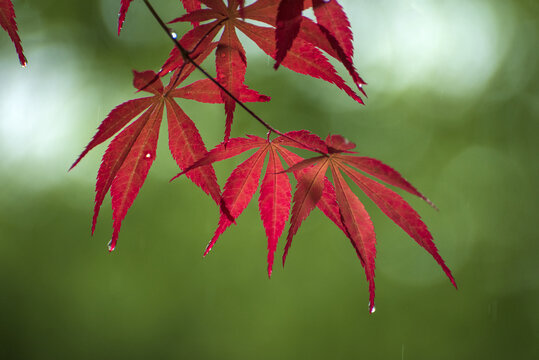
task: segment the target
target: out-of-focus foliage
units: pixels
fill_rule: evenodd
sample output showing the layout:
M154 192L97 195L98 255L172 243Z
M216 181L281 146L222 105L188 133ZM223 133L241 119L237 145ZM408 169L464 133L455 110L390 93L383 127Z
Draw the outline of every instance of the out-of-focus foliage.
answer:
M289 120L316 133L344 133L364 154L394 165L441 209L437 213L419 201L411 201L433 233L437 245L459 284L458 292L451 288L433 260L417 247L374 206L369 204L379 236L377 286L379 298L375 315L368 315L361 267L343 236L319 213L313 213L296 237L294 257L283 270L276 266L270 281L266 276L264 234L259 222L256 206L250 205L234 227L225 233L226 244L202 260L202 252L219 216L214 204L183 179L169 185L168 179L178 172L174 161L167 153L165 140L159 143L154 169L126 222L121 246L110 256L107 251L110 209L102 209L102 223L93 238L89 236L93 177L98 166L100 147L68 175L67 169L100 122L115 105L132 97L131 69L143 70L157 65L166 57L171 46L140 2L133 2L122 36L116 38L118 3L106 0L91 2L58 0L44 2L16 1L17 20L30 66L23 70L13 57L13 46L8 37L0 37L0 150L3 156L0 165L0 358L12 359L105 358L276 359L378 358L415 359L531 359L539 354L539 279L537 209L539 167L537 163L539 127L537 29L538 6L535 1L387 1L341 1L350 14L360 72L369 84L367 106L359 106L332 88L281 69L276 73L263 56L247 75L251 86L272 97L272 104L255 104L256 111L281 131L291 130ZM209 147L222 141L222 107L182 101L182 107L192 115ZM238 112L233 136L264 131L246 115ZM237 164L222 163L215 168L221 183ZM158 11L172 15L165 2L157 2ZM186 29L175 25L178 34Z

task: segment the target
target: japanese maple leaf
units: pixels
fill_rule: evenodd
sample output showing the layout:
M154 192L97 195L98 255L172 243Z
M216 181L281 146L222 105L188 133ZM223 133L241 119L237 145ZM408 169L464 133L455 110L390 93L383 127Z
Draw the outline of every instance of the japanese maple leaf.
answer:
M17 25L15 19L15 14L13 6L11 0L0 0L0 25L8 34L15 47L21 65L26 67L27 60L23 53L23 51L20 38L17 32L18 30Z
M278 68L297 37L309 42L341 62L348 71L360 91L365 94L363 87L366 83L358 74L353 64L353 37L348 19L341 5L335 0L314 0L310 1L298 0L280 0L276 20L271 17L259 18L259 20L276 26L276 35L277 50L275 68ZM302 16L302 10L313 7L317 22L315 23L309 18Z
M278 155L282 157L288 165L292 165L302 160L299 156L282 147L279 142L285 143L282 136L272 141L255 136L249 136L245 138L231 138L228 143L223 142L210 151L203 157L174 178L187 174L201 167L210 165L217 161L228 159L250 150L256 150L251 156L235 168L226 182L222 196L221 213L217 228L213 237L205 250L204 255L208 254L222 233L239 217L253 197L260 184L259 211L266 234L268 243L268 276L271 277L274 257L278 242L289 216L291 204L291 187L288 177L283 172L283 167ZM326 215L340 227L344 229L339 216L334 190L329 180L325 179L325 183L318 206ZM284 134L290 138L295 138L299 140L308 135L305 131ZM268 158L264 177L260 183L260 179L265 159Z
M254 25L245 20L253 20L263 21L271 25L274 25L278 3L274 0L260 0L244 8L242 13L239 9L240 3L235 0L230 0L227 5L221 0L200 0L207 8L192 11L185 15L171 22L206 22L194 28L183 36L180 42L187 50L191 50L191 44L198 44L213 40L222 29L222 34L219 40L216 52L216 65L217 79L234 97L243 86L247 65L245 51L237 36L236 29L240 30L252 40L267 54L275 58L277 54L274 28ZM288 56L282 61L282 65L294 71L327 81L334 84L358 102L362 103L361 98L349 87L322 53L315 45L303 39L297 39L288 51ZM223 92L222 96L225 103L226 121L225 140L229 138L234 112L236 105L235 101ZM162 75L174 69L184 61L178 49L174 48L171 53L163 68Z
M234 157L246 151L257 150L233 171L227 181L222 196L221 213L217 229L204 254L208 253L221 235L243 211L251 200L259 185L263 165L268 154L269 158L265 176L260 187L259 209L268 240L268 274L271 274L275 250L291 208L290 224L283 256L283 266L294 236L305 219L316 206L336 224L350 241L366 273L370 293L369 310L374 312L376 239L373 223L364 206L346 183L343 174L350 178L389 217L411 237L434 257L456 288L456 284L449 269L439 255L430 233L418 214L401 196L361 172L406 191L431 203L395 170L376 159L356 155L353 150L356 146L339 135L329 136L325 141L307 131L288 132L272 141L254 136L230 139L229 144L221 143L175 177L186 174L203 166ZM304 159L284 147L288 146L318 152L321 156ZM286 172L293 173L297 181L296 189L291 206L290 185L288 178L282 176ZM285 172L278 160L277 153L289 167ZM327 169L331 170L334 185L326 178Z
M163 110L166 104L169 138L169 148L180 169L187 167L206 154L206 148L194 123L181 109L174 99L179 98L190 99L206 103L222 103L218 87L208 79L200 80L176 90L175 86L183 81L195 68L187 64L171 78L169 85L165 88L157 74L152 71L134 72L134 85L137 89L149 92L152 96L131 100L117 106L100 125L96 134L72 166L72 168L93 148L118 133L109 145L103 157L97 178L95 203L92 230L94 232L99 211L105 196L110 189L112 199L113 217L113 233L109 248L111 252L115 248L122 222L144 182L155 158L160 124L162 119ZM213 168L209 166L201 167L190 173L188 177L219 204L221 200L220 191ZM261 101L268 101L269 98L245 87L239 95L244 102ZM142 116L131 122L142 111Z
M391 185L396 186L431 203L396 171L378 160L368 157L356 156L352 150L356 146L339 135L333 135L326 138L327 154L304 160L291 167L288 171L297 172L306 169L310 169L310 173L304 174L299 181L294 196L290 229L288 233L283 262L291 243L294 235L300 225L317 203L323 187L323 176L328 168L331 170L340 214L345 228L345 233L350 239L365 270L370 292L370 312L374 311L374 279L376 248L376 239L373 224L362 203L352 191L345 180L343 174L349 178L392 220L422 247L429 252L442 268L452 283L456 287L453 276L436 249L432 236L416 211L398 194L374 180L361 173L363 172ZM290 146L301 147L295 142L286 142ZM315 143L320 145L320 139Z

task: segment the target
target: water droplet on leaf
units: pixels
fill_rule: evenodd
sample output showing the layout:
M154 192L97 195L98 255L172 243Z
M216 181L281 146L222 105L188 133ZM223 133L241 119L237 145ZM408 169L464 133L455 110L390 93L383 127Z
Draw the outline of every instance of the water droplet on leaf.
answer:
M176 39L177 38L177 34L175 32L171 32L171 35L173 39Z
M114 247L112 245L112 239L108 242L107 247L109 252L110 252L114 251Z
M148 152L143 156L147 159L151 159L152 157L151 153L149 152Z

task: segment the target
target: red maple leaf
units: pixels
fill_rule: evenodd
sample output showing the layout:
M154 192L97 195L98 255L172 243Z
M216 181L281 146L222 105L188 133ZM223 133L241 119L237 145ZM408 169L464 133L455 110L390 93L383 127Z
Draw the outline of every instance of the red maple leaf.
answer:
M100 207L107 192L111 190L114 225L114 230L109 249L114 249L123 220L144 182L156 156L156 150L160 124L162 119L163 110L166 104L169 135L169 148L180 169L187 167L206 154L206 148L194 123L181 109L174 99L179 98L189 99L207 103L223 103L218 87L208 79L200 80L176 90L175 86L185 80L194 69L192 65L187 65L175 72L168 86L164 87L158 75L154 71L134 72L134 85L137 89L152 93L153 96L134 99L121 104L111 111L99 127L97 132L85 149L71 167L72 168L93 148L117 134L109 145L103 157L97 178L95 203L92 230L94 232ZM219 204L221 197L214 170L210 165L190 173L189 178ZM245 87L240 94L240 99L245 102L268 101L269 98ZM211 46L198 59L202 60L212 50ZM142 115L132 122L135 117L144 111Z
M432 236L418 214L401 196L378 181L384 182L418 196L433 205L395 170L376 159L357 155L355 145L339 135L328 136L325 140L305 130L281 134L249 110L254 117L271 131L266 139L251 135L244 138L229 138L236 102L269 101L267 97L247 88L244 82L247 65L245 52L235 30L240 30L276 61L275 69L281 64L297 72L325 80L336 85L361 104L361 99L338 75L322 52L340 61L348 71L360 91L365 83L359 76L353 64L352 35L347 17L337 0L259 0L248 6L241 0L181 0L187 14L173 21L191 22L194 27L181 38L158 75L151 71L135 74L134 86L141 91L151 92L152 96L127 101L114 109L100 125L96 134L76 161L72 168L95 146L115 136L105 152L98 174L92 232L95 228L100 207L107 192L111 192L114 224L110 250L114 249L123 220L144 182L155 157L159 128L165 106L167 111L170 151L182 171L177 177L184 174L219 204L220 216L216 230L204 253L208 253L226 229L237 220L260 186L259 211L268 242L267 275L271 276L276 248L288 220L289 226L282 259L284 264L294 236L316 206L337 226L350 241L365 271L369 289L369 311L374 312L376 237L370 216L347 182L346 177L362 191L394 222L433 256L456 288L453 276L436 249ZM208 152L194 124L175 101L176 97L210 103L224 103L226 116L224 141ZM219 88L212 79L201 80L181 88L177 88L195 68L192 62L200 63L216 49L216 81L224 87ZM234 157L248 151L254 152L233 170L221 193L212 167L213 163ZM118 30L120 31L131 0L122 0ZM318 156L304 159L286 147L316 152ZM312 6L317 22L303 16L303 10ZM160 77L173 71L168 87L163 86ZM294 194L287 173L292 173L297 181ZM251 24L251 20L263 22L272 27ZM271 132L282 135L270 141ZM333 183L325 176L329 169ZM212 41L222 31L219 42ZM261 176L267 159L266 171ZM155 13L147 1L150 10Z
M23 51L20 38L17 32L18 30L17 25L15 19L15 14L13 6L11 0L0 0L0 26L7 32L11 39L14 45L19 58L20 63L22 66L26 66L27 60L23 53Z
M228 5L222 0L200 0L207 8L191 11L187 14L170 22L178 22L205 23L195 27L180 39L180 44L190 52L194 45L211 42L221 30L223 31L218 43L216 54L216 65L217 79L234 97L244 85L247 63L244 49L236 33L236 29L241 31L257 44L265 53L275 58L280 55L275 39L275 28L259 26L246 21L257 20L275 26L278 2L274 0L259 0L241 10L238 0L228 0ZM355 100L362 103L361 99L343 80L320 50L321 49L332 55L336 53L327 41L318 40L315 44L306 36L296 40L288 51L288 56L282 60L282 65L294 71L327 81L334 84L345 92ZM236 102L223 92L222 94L225 105L226 119L225 140L229 139ZM183 63L183 58L178 48L174 48L169 58L165 63L160 73L164 74L175 69ZM347 46L351 46L351 33L348 38L341 36L348 41ZM326 38L319 29L318 35ZM317 48L320 43L324 48Z
M288 219L291 205L291 187L288 177L283 172L283 167L279 158L279 154L289 166L303 159L297 155L292 153L280 145L282 136L272 141L255 136L249 136L245 138L231 138L228 143L223 142L210 151L198 161L173 178L189 173L203 166L234 157L246 151L257 149L257 151L235 169L226 182L222 196L221 213L218 226L213 237L205 250L204 255L208 253L221 235L245 209L259 186L261 173L265 159L269 156L264 177L260 186L259 210L268 240L268 276L271 276L275 252L279 238L284 230L285 224ZM337 209L334 190L330 182L326 179L326 188L317 206L340 227L343 227L336 213ZM305 131L286 133L285 135L299 140L310 135Z
M362 174L359 170L389 184L402 189L423 199L431 204L429 200L420 193L395 170L376 159L354 155L351 150L356 146L338 134L326 139L327 155L304 160L287 171L298 171L305 168L311 169L312 174L304 176L298 183L298 189L294 197L293 220L296 213L298 217L306 217L305 213L311 210L315 201L310 199L317 198L321 184L320 176L330 167L331 170L341 217L345 227L347 235L351 241L364 268L369 285L370 297L370 312L374 311L374 277L376 249L376 241L374 229L368 213L360 201L350 188L344 179L342 173L346 174L386 215L400 227L422 247L429 252L442 268L452 283L456 287L453 276L436 249L432 236L416 211L398 194L374 180ZM294 225L292 221L285 250L285 257L292 240ZM303 191L303 184L307 184L308 188ZM294 142L287 145L298 146Z
M227 145L220 144L176 177L204 166L236 156L246 151L258 149L233 171L226 183L222 197L220 220L217 229L204 254L208 253L220 236L244 210L258 188L265 157L270 154L265 176L260 187L259 209L268 240L268 271L270 275L278 239L282 233L292 207L290 222L283 258L284 263L293 238L301 225L315 207L320 208L326 216L336 224L350 240L365 271L370 291L369 310L374 312L376 239L373 224L363 205L345 181L343 174L350 178L385 214L434 257L456 288L452 274L438 253L431 234L417 213L400 195L367 176L363 172L389 184L429 201L395 170L376 159L356 155L352 150L356 146L338 135L329 136L325 141L306 131L297 131L284 134L272 141L254 136L230 139ZM282 146L288 146L320 152L321 156L303 159ZM297 183L291 207L290 184L285 172L294 173ZM283 172L277 153L281 156L290 168ZM329 167L331 171L334 185L330 183L325 174Z
M353 64L353 38L348 19L340 4L335 0L281 0L279 6L275 23L271 17L259 20L276 26L277 53L275 67L277 68L288 52L297 37L309 42L341 62L348 71L360 91L365 94L363 87L366 83L358 74ZM302 15L302 11L312 7L316 17L317 23Z

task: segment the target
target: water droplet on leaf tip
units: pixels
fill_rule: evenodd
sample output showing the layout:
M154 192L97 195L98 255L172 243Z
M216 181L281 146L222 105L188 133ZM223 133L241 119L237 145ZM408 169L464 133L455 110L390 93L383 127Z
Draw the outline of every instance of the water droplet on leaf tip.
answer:
M112 239L108 242L107 247L109 252L115 251L114 250L114 248L112 246Z
M173 39L176 39L177 38L177 34L175 32L171 32L171 35Z

